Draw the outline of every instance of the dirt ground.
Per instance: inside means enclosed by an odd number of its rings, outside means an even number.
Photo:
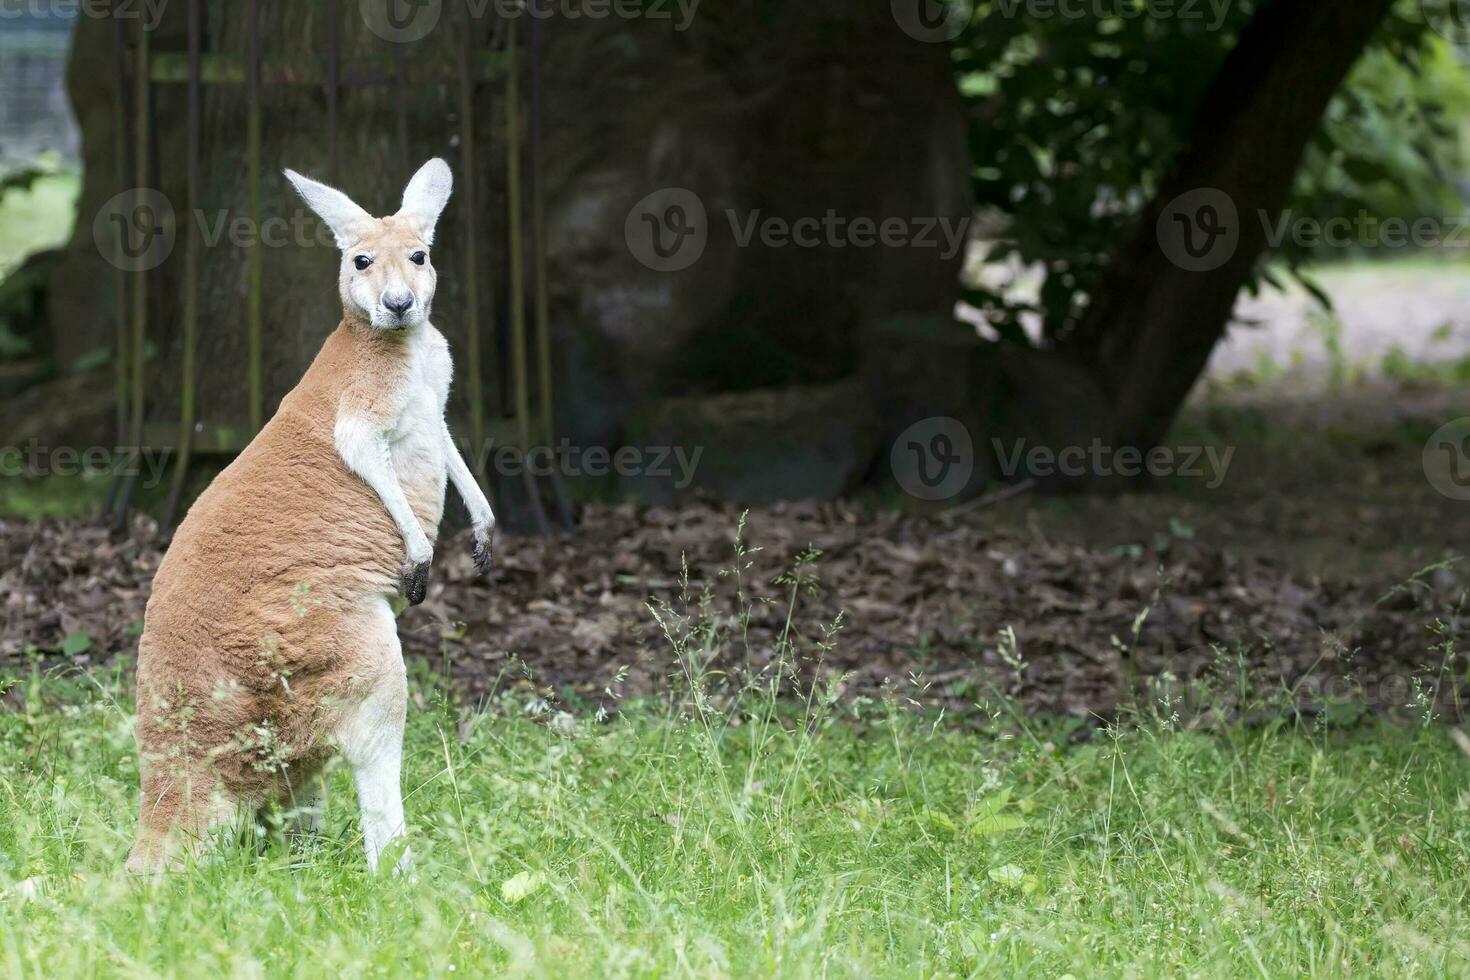
[[[1337,325],[1329,337],[1304,293],[1271,294],[1242,302],[1241,315],[1262,325],[1232,329],[1169,443],[1174,447],[1208,446],[1229,463],[1217,481],[1180,475],[1127,495],[1046,497],[1030,492],[945,512],[890,498],[760,508],[746,516],[743,560],[735,557],[739,508],[711,504],[674,511],[626,506],[588,506],[573,537],[506,539],[488,580],[474,579],[464,539],[441,545],[428,600],[401,620],[406,649],[419,669],[476,697],[509,690],[587,710],[612,709],[624,698],[683,684],[691,658],[721,679],[768,675],[789,659],[801,679],[826,678],[848,693],[901,698],[963,710],[1005,694],[1034,711],[1094,718],[1165,697],[1183,697],[1182,712],[1202,724],[1273,691],[1298,710],[1327,713],[1348,704],[1413,713],[1429,695],[1455,718],[1468,669],[1453,645],[1464,631],[1465,588],[1470,587],[1470,504],[1437,491],[1423,466],[1426,442],[1443,423],[1470,415],[1470,389],[1387,377],[1380,367],[1394,347],[1413,361],[1453,362],[1470,351],[1470,280],[1446,262],[1329,268],[1320,279],[1335,299]],[[161,544],[145,520],[122,542],[81,521],[0,521],[0,675],[37,667],[94,666],[132,655]],[[803,571],[794,612],[789,569],[808,548],[821,552]],[[662,609],[678,643],[663,635],[653,609]]]
[[[1347,704],[1412,713],[1430,696],[1455,718],[1466,665],[1448,646],[1466,630],[1462,607],[1470,566],[1455,562],[1470,537],[1470,503],[1445,498],[1427,481],[1420,460],[1426,435],[1464,410],[1466,392],[1360,389],[1349,398],[1298,404],[1254,395],[1213,399],[1193,409],[1175,437],[1234,449],[1230,468],[1217,488],[1184,477],[1126,496],[1046,498],[1026,494],[959,512],[906,512],[887,500],[777,506],[750,511],[745,522],[745,559],[736,561],[737,508],[711,505],[674,511],[627,506],[588,506],[575,537],[506,539],[488,580],[473,578],[465,538],[441,545],[428,600],[401,620],[406,649],[420,668],[476,697],[516,690],[587,710],[614,710],[621,699],[685,683],[683,664],[691,660],[736,677],[792,659],[801,678],[823,677],[847,693],[902,698],[964,710],[1005,694],[1034,711],[1093,718],[1166,696],[1184,699],[1174,709],[1203,724],[1273,691],[1302,712],[1331,712]],[[131,655],[160,546],[145,522],[120,543],[82,522],[0,522],[0,587],[5,597],[0,669],[97,663]],[[691,645],[683,663],[651,612],[650,601]],[[788,630],[793,562],[808,548],[821,552],[803,572]]]

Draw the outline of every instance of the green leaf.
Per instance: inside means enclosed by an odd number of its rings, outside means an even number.
[[[975,836],[986,836],[1010,832],[1024,828],[1026,823],[1022,816],[1007,810],[1010,803],[1011,793],[1010,788],[1002,788],[986,799],[980,802],[971,816],[968,826],[969,832]]]
[[[1011,864],[1001,866],[989,869],[987,875],[991,880],[1004,887],[1018,890],[1024,895],[1028,895],[1035,891],[1039,885],[1039,881],[1036,876],[1025,872],[1018,866]]]
[[[941,834],[950,835],[957,833],[958,828],[953,819],[943,812],[926,809],[919,814],[919,820],[930,829]]]
[[[502,900],[511,905],[516,904],[538,891],[546,884],[546,877],[541,871],[523,871],[502,882],[500,891]]]
[[[60,645],[60,651],[64,656],[75,657],[85,653],[91,649],[93,644],[93,639],[90,634],[80,631],[68,633]]]
[[[994,881],[1000,884],[1020,887],[1024,879],[1024,871],[1018,866],[1011,864],[989,869],[988,876]]]
[[[1018,815],[1006,813],[988,813],[977,817],[970,823],[969,830],[972,835],[979,836],[988,836],[1011,832],[1025,827],[1025,820]]]

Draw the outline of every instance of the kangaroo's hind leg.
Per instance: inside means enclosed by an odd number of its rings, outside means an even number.
[[[322,765],[298,765],[285,774],[280,792],[261,809],[257,821],[273,832],[278,832],[291,844],[312,844],[320,832],[325,814],[326,784],[327,774]]]
[[[207,772],[145,772],[138,835],[126,861],[128,872],[148,874],[181,869],[190,859],[201,857],[222,828],[239,828],[249,823],[250,807],[230,797]]]
[[[211,726],[197,707],[210,701],[179,685],[162,686],[151,683],[148,659],[139,665],[137,737],[140,751],[141,783],[140,812],[137,837],[125,864],[130,873],[153,873],[181,868],[192,858],[201,856],[223,829],[247,824],[253,812],[253,804],[226,786],[215,763],[224,756],[215,737],[223,730]]]
[[[401,791],[402,748],[407,699],[406,675],[395,619],[385,600],[363,614],[363,627],[351,631],[357,647],[353,655],[353,683],[339,717],[334,741],[352,771],[359,803],[366,858],[370,868],[376,871],[381,853],[396,838],[405,833]],[[395,870],[401,874],[411,865],[410,853],[405,848]]]

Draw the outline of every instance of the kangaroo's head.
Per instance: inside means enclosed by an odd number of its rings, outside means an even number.
[[[398,213],[376,219],[340,191],[285,169],[285,174],[306,203],[329,227],[342,254],[339,285],[346,316],[385,331],[403,330],[427,321],[438,278],[429,257],[436,224],[453,188],[450,168],[442,159],[434,158],[425,163],[407,184]]]

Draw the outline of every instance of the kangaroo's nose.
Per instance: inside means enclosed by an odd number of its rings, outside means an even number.
[[[400,318],[414,305],[414,295],[410,292],[405,291],[394,293],[385,293],[382,298],[383,306]]]

